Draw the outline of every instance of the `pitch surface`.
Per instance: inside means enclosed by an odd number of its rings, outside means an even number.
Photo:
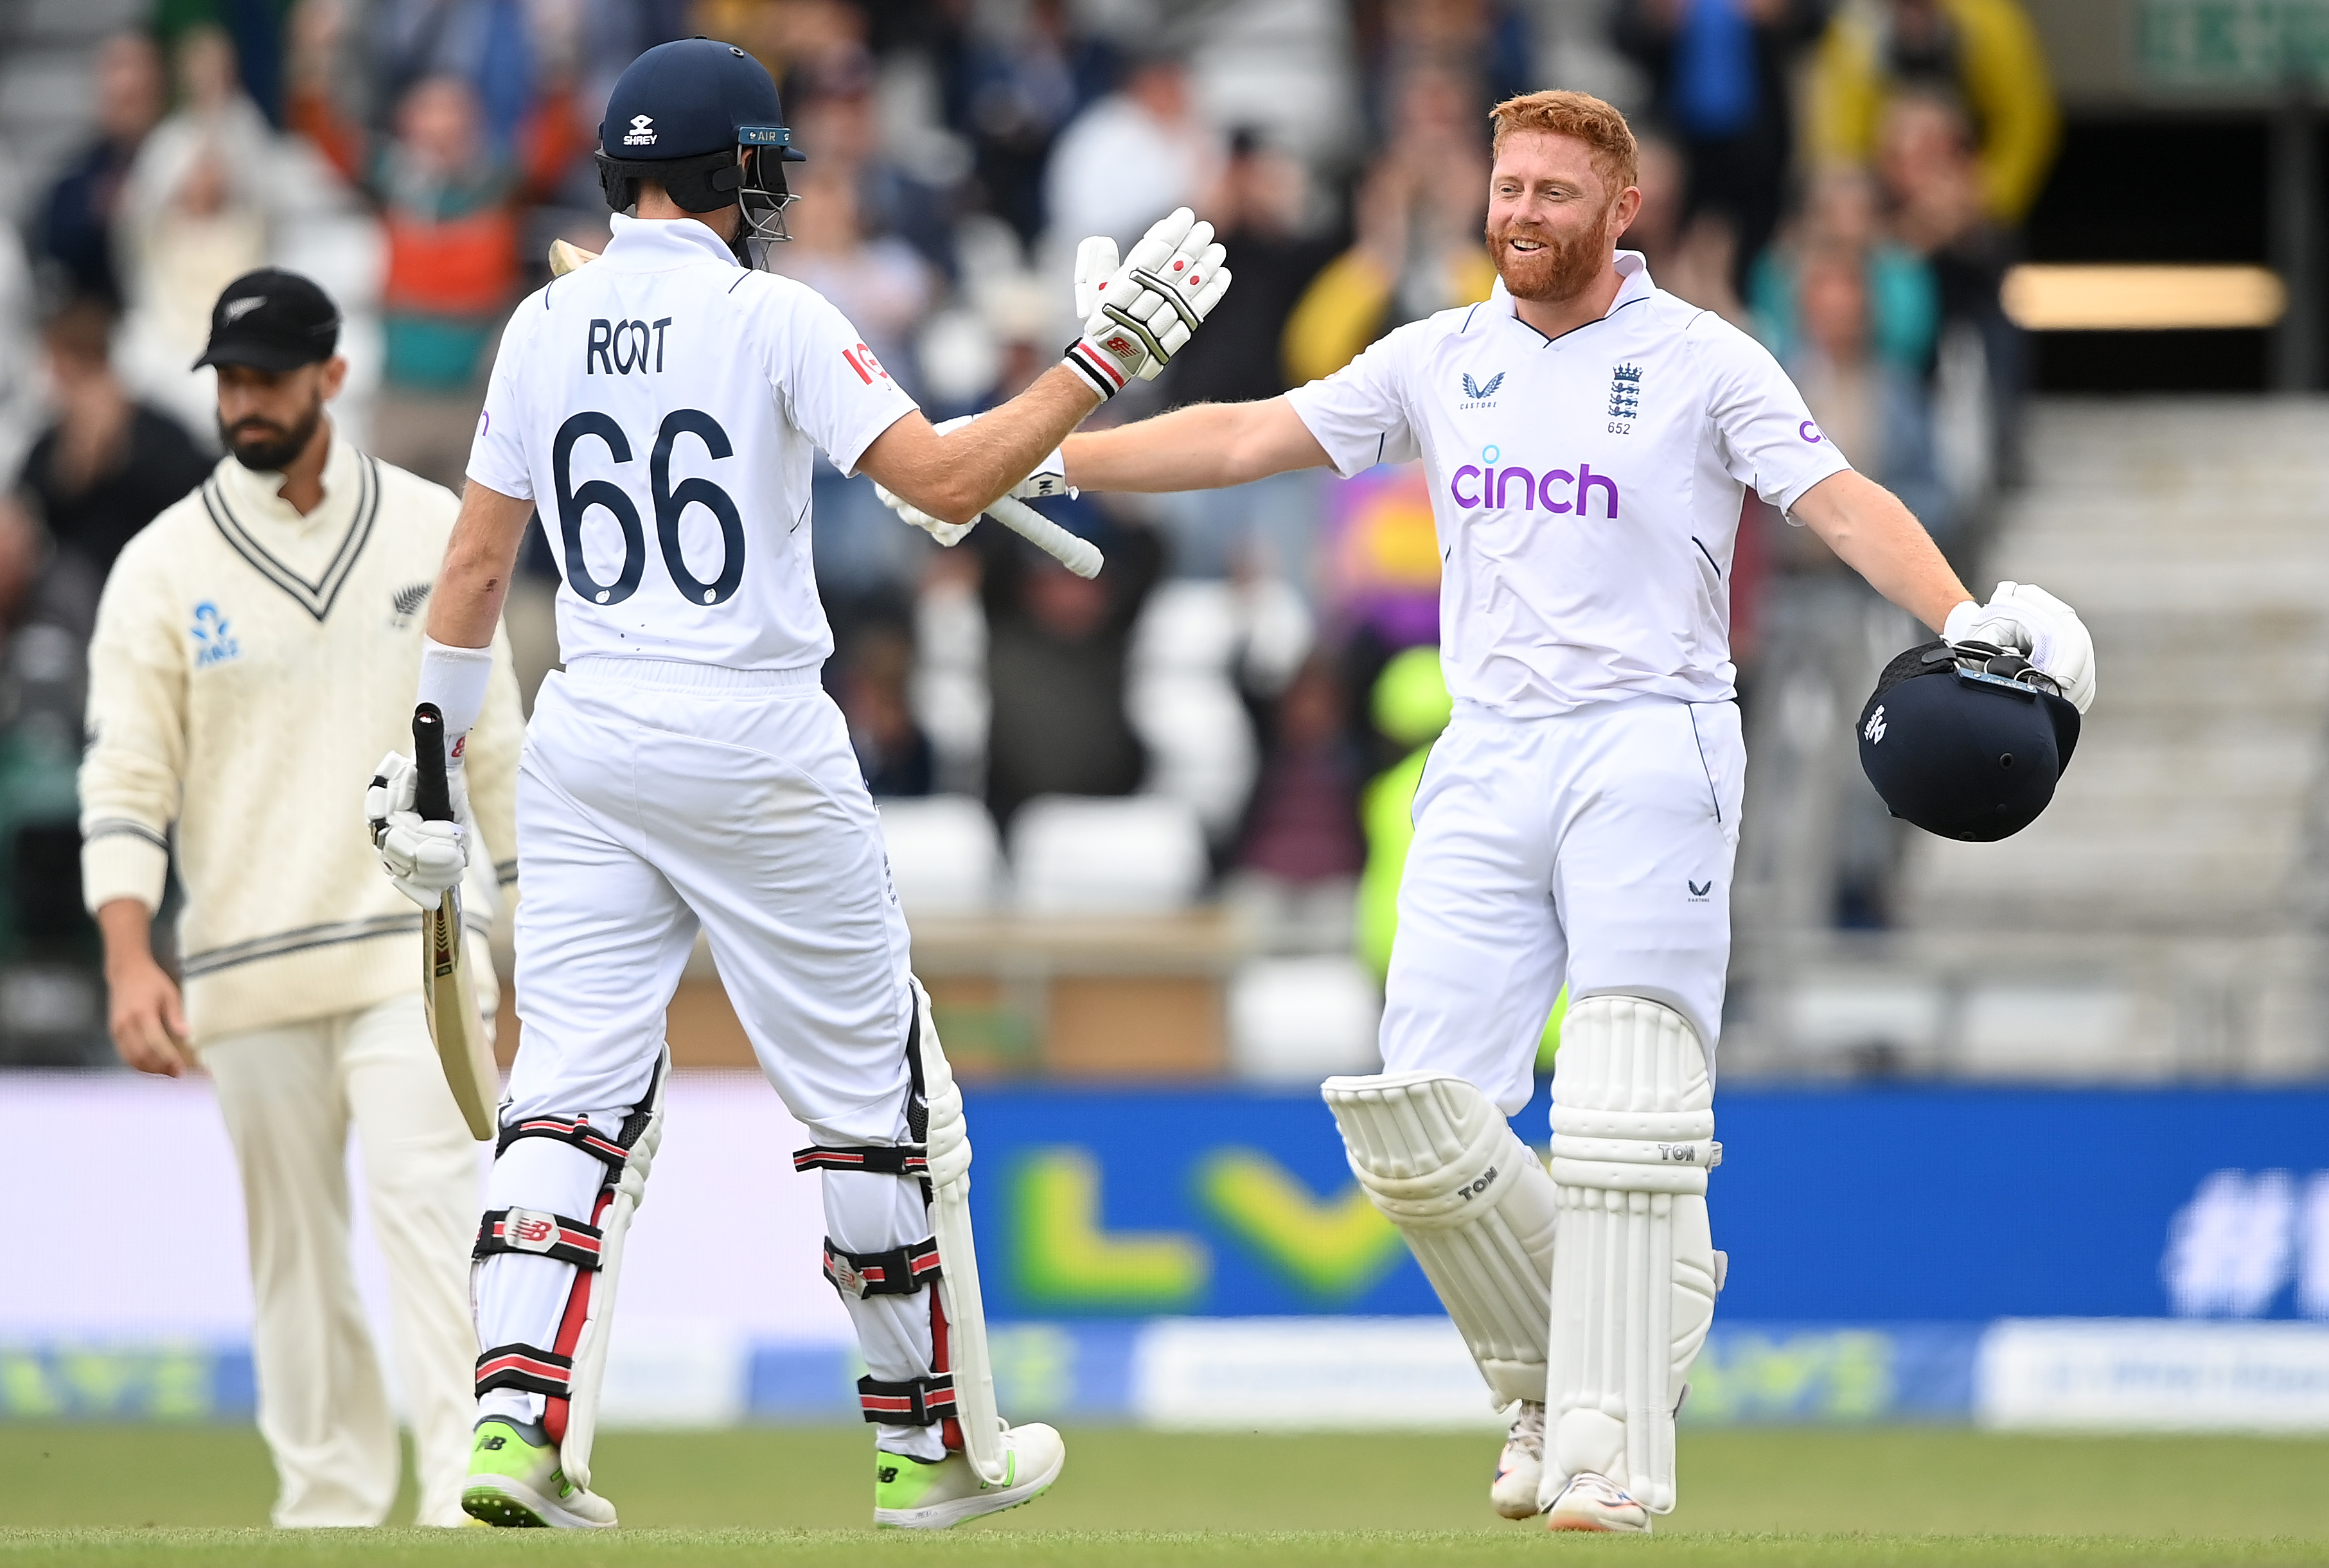
[[[1307,1568],[1313,1564],[1504,1564],[1556,1551],[1620,1551],[1699,1563],[1946,1565],[2289,1564],[2329,1562],[2329,1441],[2253,1439],[2010,1438],[1933,1430],[1725,1432],[1684,1436],[1684,1505],[1653,1540],[1547,1539],[1538,1529],[1495,1521],[1484,1501],[1493,1440],[1442,1436],[1188,1436],[1090,1429],[1071,1432],[1069,1469],[1053,1494],[1032,1506],[940,1537],[906,1537],[863,1529],[871,1505],[865,1436],[855,1431],[753,1430],[717,1434],[608,1434],[596,1467],[627,1522],[619,1535],[582,1537],[486,1531],[278,1534],[259,1529],[273,1482],[263,1448],[247,1430],[0,1426],[0,1568],[69,1563],[127,1568],[242,1563],[396,1568],[506,1558],[609,1568],[717,1568],[750,1563],[848,1568],[936,1560],[1086,1567]]]

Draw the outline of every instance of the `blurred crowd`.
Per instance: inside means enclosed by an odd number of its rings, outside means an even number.
[[[1643,212],[1628,237],[1662,286],[1758,335],[1794,374],[1825,430],[1969,569],[1997,491],[2013,478],[2023,357],[1998,291],[2055,146],[2056,111],[2033,28],[2015,0],[156,0],[140,24],[86,42],[85,136],[32,181],[0,242],[0,609],[9,632],[0,751],[0,964],[86,957],[69,887],[80,649],[108,566],[128,535],[196,482],[218,451],[208,373],[190,371],[222,286],[260,264],[307,272],[342,304],[353,372],[340,426],[380,456],[457,487],[499,325],[559,237],[596,250],[608,227],[590,155],[609,85],[641,49],[697,32],[738,42],[777,75],[803,164],[777,267],[831,297],[935,419],[991,407],[1046,368],[1072,333],[1067,280],[1077,239],[1104,231],[1127,245],[1156,216],[1186,202],[1221,231],[1238,281],[1217,319],[1166,375],[1101,411],[1111,421],[1193,400],[1264,398],[1335,370],[1394,325],[1486,296],[1495,279],[1483,247],[1489,104],[1538,86],[1579,86],[1619,102],[1642,136]],[[1295,944],[1349,944],[1360,880],[1404,816],[1381,801],[1431,736],[1411,650],[1437,643],[1437,548],[1417,474],[1292,474],[1226,493],[1046,503],[1111,562],[1088,583],[992,525],[951,552],[887,517],[864,482],[819,471],[814,546],[840,650],[827,671],[877,795],[976,795],[1004,831],[1035,796],[1153,794],[1182,802],[1205,835],[1217,887]],[[1789,681],[1849,686],[1871,649],[1912,638],[1814,539],[1749,499],[1731,594],[1737,644],[1766,803],[1828,783],[1837,811],[1815,849],[1765,866],[1805,923],[1881,925],[1893,840],[1834,776],[1847,751],[1787,715]],[[536,547],[509,621],[532,681],[553,660],[548,554]]]

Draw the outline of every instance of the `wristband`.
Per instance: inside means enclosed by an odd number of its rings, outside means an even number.
[[[1080,374],[1104,401],[1110,399],[1127,384],[1127,379],[1121,371],[1103,354],[1094,351],[1081,337],[1065,349],[1062,362]]]
[[[493,665],[491,646],[472,649],[445,645],[424,634],[417,702],[435,703],[442,716],[447,740],[448,766],[457,766],[464,759],[464,740],[480,717]]]

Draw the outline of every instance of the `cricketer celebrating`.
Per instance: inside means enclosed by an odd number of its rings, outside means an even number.
[[[345,375],[333,303],[306,277],[269,268],[236,279],[217,299],[203,364],[216,366],[222,459],[209,478],[128,542],[105,586],[90,651],[90,746],[80,773],[83,893],[104,934],[111,1028],[124,1059],[139,1070],[177,1075],[191,1049],[212,1081],[242,1179],[254,1300],[258,1422],[278,1471],[278,1526],[373,1526],[384,1519],[398,1488],[397,1425],[350,1272],[346,1131],[360,1129],[373,1227],[386,1260],[402,1398],[414,1434],[421,1525],[466,1524],[458,1501],[475,1408],[467,1371],[476,1353],[463,1271],[477,1200],[476,1148],[446,1085],[412,981],[418,919],[370,870],[370,849],[344,819],[299,805],[410,734],[408,684],[421,658],[421,612],[458,506],[450,492],[357,451],[324,412]],[[491,849],[510,854],[521,716],[507,651],[479,649],[474,799]],[[178,925],[184,996],[152,955],[148,930],[170,871],[173,835],[185,906]],[[495,903],[495,857],[481,852],[466,892],[471,915],[489,924]],[[491,960],[479,932],[469,953],[492,1017]]]
[[[1066,442],[1061,484],[1153,493],[1230,485],[1308,465],[1353,475],[1380,462],[1424,461],[1443,559],[1442,652],[1456,710],[1419,785],[1381,1030],[1384,1074],[1325,1084],[1359,1180],[1407,1237],[1513,1423],[1491,1499],[1509,1517],[1547,1513],[1551,1528],[1641,1532],[1675,1503],[1674,1421],[1723,1278],[1702,1196],[1716,1161],[1711,1090],[1730,945],[1729,899],[1745,764],[1729,652],[1729,574],[1744,485],[1808,526],[1878,590],[1948,636],[2019,647],[2083,710],[2093,697],[2091,643],[2070,607],[2030,587],[2006,584],[1986,607],[1974,603],[1910,512],[1846,464],[1767,351],[1719,318],[1655,288],[1640,257],[1613,244],[1638,211],[1636,142],[1621,115],[1598,99],[1556,90],[1497,106],[1486,238],[1500,280],[1488,301],[1399,327],[1337,373],[1267,402],[1193,408]],[[1504,1121],[1526,1103],[1542,1023],[1565,980],[1571,995],[1557,1062],[1549,1173]]]
[[[927,1000],[908,970],[909,936],[889,881],[878,822],[838,709],[818,684],[833,643],[812,580],[809,523],[812,446],[941,518],[968,519],[996,502],[1105,397],[1176,352],[1228,285],[1210,230],[1183,211],[1157,225],[1117,273],[1065,362],[966,431],[936,434],[834,306],[804,286],[753,267],[781,229],[789,136],[768,74],[740,49],[700,38],[658,46],[632,63],[612,91],[601,129],[601,176],[616,215],[607,252],[519,304],[500,346],[468,470],[469,484],[433,599],[419,695],[440,709],[454,755],[477,712],[490,639],[527,520],[538,505],[564,577],[556,606],[564,672],[549,678],[532,718],[517,785],[518,853],[528,892],[516,923],[516,1003],[523,1025],[476,1250],[480,1412],[464,1507],[488,1524],[593,1528],[616,1523],[614,1506],[590,1489],[589,1448],[624,1236],[661,1135],[665,1011],[700,926],[767,1075],[815,1141],[795,1162],[823,1173],[826,1274],[843,1295],[869,1370],[859,1394],[876,1432],[876,1523],[936,1528],[1033,1499],[1061,1473],[1064,1445],[1048,1426],[1004,1427],[994,1410],[966,1201],[969,1144]],[[412,768],[394,767],[381,853],[391,872],[430,904],[461,870],[467,835],[412,813]]]

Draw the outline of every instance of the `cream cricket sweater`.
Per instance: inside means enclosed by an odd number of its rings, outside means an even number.
[[[165,883],[173,828],[185,907],[178,927],[188,1019],[195,1042],[363,1008],[417,987],[419,913],[386,879],[370,841],[361,803],[364,784],[386,751],[408,751],[426,607],[459,503],[448,490],[359,453],[335,432],[324,473],[325,500],[304,518],[276,494],[282,479],[223,458],[204,484],[162,513],[123,549],[103,591],[90,656],[89,748],[80,774],[84,897],[90,909],[125,897],[158,908]],[[473,927],[491,923],[497,883],[514,878],[514,787],[523,723],[505,640],[499,633],[486,709],[467,748],[468,792],[484,845],[473,844],[467,906]]]

